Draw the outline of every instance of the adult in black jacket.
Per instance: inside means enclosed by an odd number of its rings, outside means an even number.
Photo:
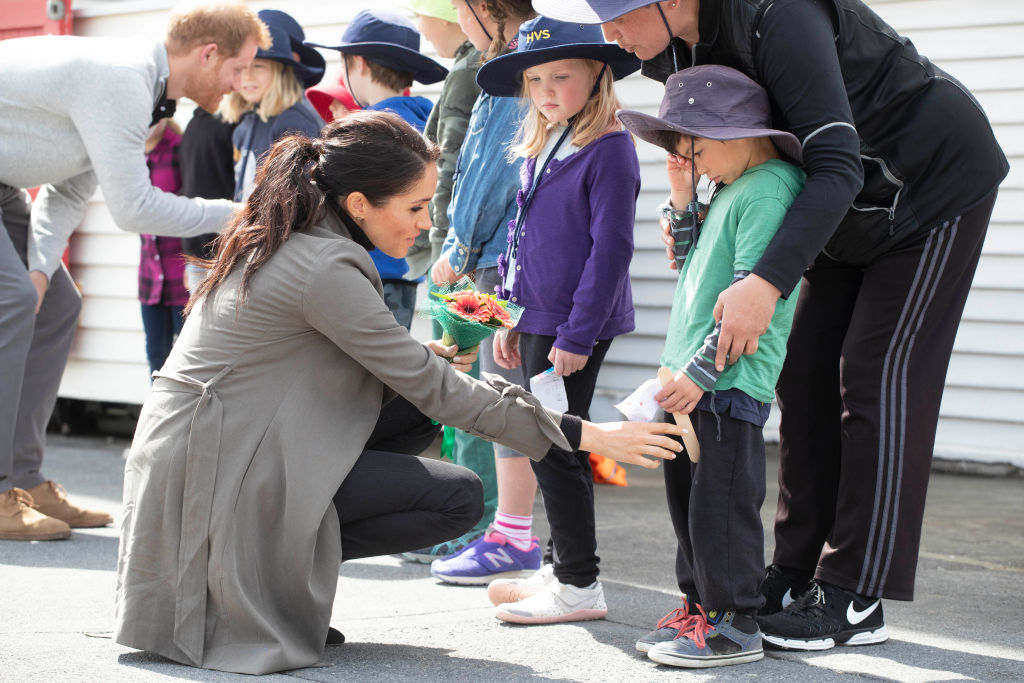
[[[758,620],[769,644],[800,649],[823,649],[837,643],[867,644],[887,638],[879,598],[912,600],[925,497],[941,397],[954,338],[979,258],[998,186],[1009,167],[982,109],[963,85],[934,65],[859,0],[533,0],[538,12],[563,20],[602,24],[605,36],[644,59],[643,74],[662,81],[679,68],[711,63],[735,67],[763,85],[770,95],[776,127],[792,132],[802,141],[807,183],[752,275],[725,291],[718,302],[724,320],[717,364],[755,350],[779,296],[786,296],[805,277],[777,395],[782,412],[780,490],[775,529],[776,551],[762,590],[767,602]],[[677,574],[684,593],[692,586],[685,567]],[[674,467],[665,468],[671,506],[673,497],[671,478]]]
[[[192,118],[187,125],[179,149],[179,162],[182,180],[181,194],[188,197],[218,198],[229,199],[233,198],[235,186],[232,135],[235,125],[224,121],[219,115],[210,113],[200,107],[196,107]],[[209,259],[213,257],[212,240],[218,236],[215,232],[182,240],[184,254],[198,258]],[[190,291],[202,281],[205,270],[189,264],[186,270],[186,283]]]

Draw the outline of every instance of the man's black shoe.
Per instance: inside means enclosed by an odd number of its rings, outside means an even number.
[[[882,643],[888,639],[888,633],[884,622],[881,600],[862,596],[814,578],[804,594],[778,613],[757,617],[765,644],[780,649],[803,650],[826,650],[838,645],[862,645]]]
[[[765,599],[765,604],[758,611],[759,616],[777,613],[789,605],[806,590],[810,581],[813,577],[813,572],[792,569],[773,564],[766,569],[765,577],[760,590]]]

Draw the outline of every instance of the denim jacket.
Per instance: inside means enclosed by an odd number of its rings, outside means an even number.
[[[442,255],[447,257],[452,268],[458,274],[466,274],[478,268],[495,267],[499,255],[505,251],[507,223],[516,216],[516,194],[520,186],[519,172],[520,160],[509,161],[506,156],[509,146],[515,135],[523,114],[522,104],[518,98],[494,97],[481,92],[475,103],[453,178],[453,196],[448,208],[449,228]]]

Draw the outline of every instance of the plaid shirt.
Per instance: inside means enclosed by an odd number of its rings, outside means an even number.
[[[147,305],[184,306],[188,300],[188,293],[182,280],[185,263],[180,238],[162,237],[140,234],[141,247],[138,282],[140,302]],[[176,133],[167,128],[162,139],[147,156],[152,185],[167,192],[178,193],[181,184],[178,160],[178,147],[181,137]]]

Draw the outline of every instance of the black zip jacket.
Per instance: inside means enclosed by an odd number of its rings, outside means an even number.
[[[197,107],[185,130],[179,148],[179,159],[182,181],[181,194],[187,197],[195,197],[232,199],[234,192],[234,167],[232,135],[235,125],[226,122],[218,115],[211,114]],[[218,236],[216,232],[183,239],[183,250],[187,255],[209,259],[214,257],[210,242]]]
[[[643,74],[663,82],[677,69],[709,63],[733,66],[766,87],[772,105],[775,127],[794,133],[802,143],[807,182],[754,271],[788,295],[818,252],[852,265],[864,265],[901,242],[965,211],[994,191],[1008,171],[1008,163],[979,104],[962,84],[934,65],[860,0],[703,0],[699,15],[700,42],[691,48],[677,37],[663,54],[643,63]]]

